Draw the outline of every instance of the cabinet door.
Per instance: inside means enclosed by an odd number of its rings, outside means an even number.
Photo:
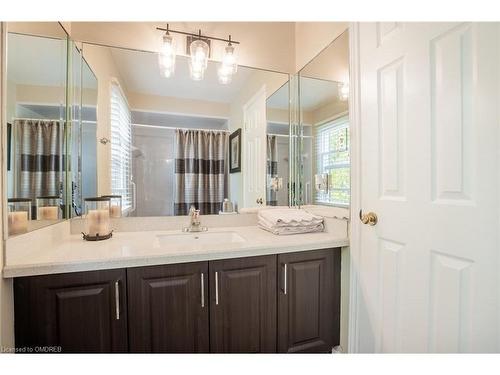
[[[266,256],[214,261],[209,263],[210,273],[210,334],[211,352],[222,353],[269,353],[276,352],[276,292],[276,256]]]
[[[61,352],[94,353],[127,352],[127,305],[125,287],[125,270],[106,270],[19,278],[14,281],[15,295],[15,325],[16,347],[28,347],[38,351],[37,347],[60,347]]]
[[[193,263],[134,268],[128,269],[129,317],[129,331],[130,351],[135,352],[192,353],[209,351],[208,288],[208,262],[203,262]]]
[[[340,329],[340,249],[322,250],[283,254],[278,256],[279,279],[278,316],[278,351],[283,353],[288,352],[330,352],[333,346],[338,345]]]

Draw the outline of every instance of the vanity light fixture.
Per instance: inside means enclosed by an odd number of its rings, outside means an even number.
[[[163,77],[167,78],[171,76],[174,72],[175,68],[176,54],[175,45],[175,41],[169,32],[169,28],[167,24],[166,34],[162,38],[162,43],[160,49],[159,56],[158,54],[160,71]]]
[[[211,40],[227,42],[228,44],[225,48],[223,57],[218,72],[218,76],[220,84],[227,84],[231,82],[233,76],[237,70],[237,60],[233,44],[241,44],[237,41],[233,41],[230,34],[228,39],[220,38],[202,35],[201,30],[196,34],[170,29],[168,23],[166,28],[156,27],[157,30],[165,31],[166,33],[163,37],[159,57],[159,65],[163,76],[168,77],[173,74],[175,66],[175,45],[170,33],[174,33],[188,36],[188,52],[190,56],[189,67],[190,65],[190,75],[193,80],[202,80],[204,77],[204,73],[208,65],[208,61],[210,54],[210,46],[209,44]]]

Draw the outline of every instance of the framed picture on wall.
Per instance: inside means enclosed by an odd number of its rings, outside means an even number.
[[[241,172],[241,129],[242,128],[238,129],[229,136],[229,151],[230,173]]]

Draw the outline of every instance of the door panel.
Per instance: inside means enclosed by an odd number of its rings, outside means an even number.
[[[16,347],[55,346],[60,346],[63,352],[92,353],[126,352],[128,348],[127,341],[127,305],[125,287],[125,270],[109,270],[29,277],[15,279],[15,321]]]
[[[498,150],[498,25],[490,23],[414,23],[390,24],[362,23],[357,26],[359,45],[360,120],[359,124],[361,159],[360,168],[361,207],[365,212],[375,211],[380,219],[376,226],[362,225],[357,219],[353,224],[353,235],[360,234],[360,251],[352,251],[351,261],[359,276],[357,328],[354,350],[365,352],[485,352],[499,350],[496,345],[498,320],[496,306],[498,295],[497,269],[498,213]]]
[[[210,297],[211,301],[210,324],[211,329],[210,338],[212,352],[223,353],[271,353],[276,351],[276,255],[216,261],[210,262]]]
[[[244,190],[243,191],[243,207],[255,207],[261,205],[266,205],[266,165],[267,161],[266,148],[267,125],[266,114],[266,92],[264,86],[243,106],[244,122],[244,129],[242,137],[243,141],[242,145],[243,149],[242,158],[243,166],[242,173]]]
[[[194,353],[209,351],[208,304],[208,262],[203,262],[194,263],[134,268],[128,269],[129,315],[130,348],[132,352]]]
[[[283,254],[278,255],[279,277],[280,283],[278,301],[278,351],[283,353],[290,352],[330,352],[332,347],[339,344],[340,326],[340,249],[325,250]]]

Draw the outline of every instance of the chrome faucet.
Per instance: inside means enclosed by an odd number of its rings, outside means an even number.
[[[184,232],[203,232],[208,230],[209,229],[205,226],[201,226],[200,215],[200,210],[198,210],[193,206],[191,206],[189,212],[189,219],[190,217],[189,227],[183,227],[182,230]]]

